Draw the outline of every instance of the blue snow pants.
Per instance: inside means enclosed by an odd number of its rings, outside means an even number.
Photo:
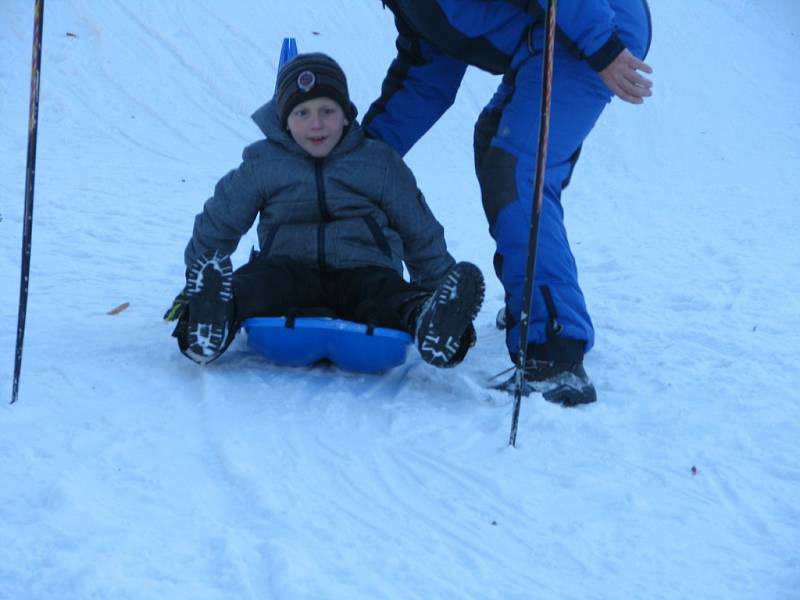
[[[528,251],[541,100],[544,33],[541,21],[533,11],[524,11],[514,2],[471,0],[394,0],[386,3],[393,9],[398,30],[398,56],[390,67],[380,98],[371,106],[363,121],[368,133],[391,144],[403,155],[435,122],[453,102],[468,63],[503,76],[501,84],[475,124],[475,165],[490,233],[497,244],[493,267],[505,290],[508,351],[514,361],[519,351],[519,324]],[[556,42],[550,128],[543,201],[540,216],[536,272],[530,316],[528,355],[537,359],[578,362],[594,343],[594,330],[578,280],[578,272],[565,229],[561,193],[569,182],[584,141],[612,96],[592,65],[565,33],[571,24],[560,27]],[[614,37],[638,57],[645,58],[652,30],[646,0],[582,0],[566,6],[566,18],[587,19],[586,4],[603,5],[615,30]],[[582,30],[579,22],[573,30]]]

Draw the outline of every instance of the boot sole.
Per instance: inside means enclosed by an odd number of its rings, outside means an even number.
[[[418,349],[424,361],[437,367],[446,367],[455,366],[450,362],[459,350],[462,338],[467,328],[477,316],[483,301],[485,290],[484,279],[478,267],[469,263],[458,263],[448,274],[445,280],[435,291],[432,300],[432,308],[421,315],[417,331]]]
[[[232,299],[232,264],[228,256],[215,251],[197,258],[190,268],[187,279],[187,290],[189,317],[187,328],[188,347],[185,354],[197,363],[206,364],[218,357],[224,348],[228,335],[228,306]]]

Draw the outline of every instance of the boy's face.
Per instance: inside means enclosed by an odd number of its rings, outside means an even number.
[[[292,110],[287,121],[287,127],[293,138],[307,153],[316,158],[326,157],[333,149],[342,137],[344,128],[349,124],[340,105],[332,99],[324,97],[309,100],[299,104]]]

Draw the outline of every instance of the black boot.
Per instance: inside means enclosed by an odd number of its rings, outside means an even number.
[[[201,364],[206,364],[218,358],[232,342],[235,335],[235,305],[233,301],[232,279],[233,271],[229,256],[212,250],[196,258],[188,270],[186,291],[188,299],[184,329],[178,337],[180,350],[190,359]]]
[[[523,395],[527,396],[532,392],[542,393],[546,400],[568,407],[595,402],[597,398],[595,389],[583,366],[582,361],[574,363],[527,359],[524,371],[524,378]],[[500,384],[495,388],[511,393],[515,392],[515,374],[506,381]]]
[[[417,317],[415,340],[423,360],[437,367],[454,367],[464,359],[469,348],[474,344],[475,334],[472,322],[479,312],[484,296],[485,286],[483,277],[477,266],[466,262],[456,264],[449,272],[444,280],[422,306]]]

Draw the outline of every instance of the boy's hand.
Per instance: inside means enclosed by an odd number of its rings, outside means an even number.
[[[179,319],[184,309],[188,303],[188,299],[186,287],[175,297],[170,308],[165,313],[163,317],[165,321],[174,321]]]

